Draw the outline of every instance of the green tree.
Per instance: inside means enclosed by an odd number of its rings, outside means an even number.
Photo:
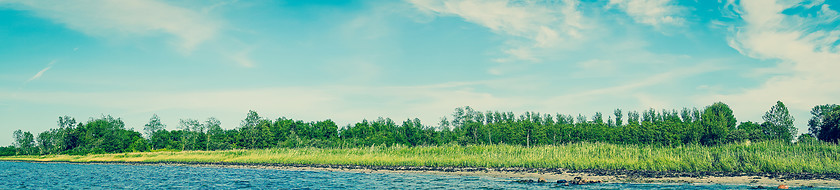
[[[27,131],[28,132],[22,132],[21,130],[17,130],[13,132],[14,144],[20,151],[19,155],[20,154],[34,154],[35,146],[35,140],[33,134]]]
[[[447,131],[450,130],[451,122],[448,121],[447,117],[442,117],[439,122],[439,130],[443,131]]]
[[[809,120],[809,130],[817,139],[828,142],[836,143],[840,142],[840,106],[832,104],[828,104],[824,105],[819,105],[814,107],[811,112],[813,117]]]
[[[603,124],[604,122],[603,118],[603,114],[600,112],[596,112],[592,119],[593,121],[593,123],[598,124]]]
[[[128,150],[128,151],[133,152],[140,152],[147,151],[148,149],[148,144],[147,144],[145,139],[141,138],[135,138],[135,140],[129,145]]]
[[[178,128],[182,130],[183,134],[181,140],[182,147],[181,150],[188,150],[188,148],[193,149],[191,148],[195,146],[195,139],[197,136],[195,134],[200,127],[201,125],[197,120],[191,119],[181,119],[179,122],[179,126]]]
[[[639,112],[637,111],[631,111],[629,112],[628,113],[628,117],[627,124],[630,125],[639,125],[640,117]]]
[[[765,129],[768,125],[764,125],[754,122],[746,121],[748,122],[742,122],[738,125],[737,129],[739,130],[743,130],[747,135],[747,139],[751,140],[752,141],[760,141],[767,140],[769,135]]]
[[[763,117],[764,121],[769,124],[774,131],[774,135],[778,138],[788,142],[792,141],[796,134],[797,130],[794,126],[794,118],[790,115],[788,110],[784,104],[780,101],[776,101],[778,102],[768,111],[767,111]]]
[[[77,123],[75,119],[69,116],[60,116],[57,122],[59,128],[55,132],[53,140],[54,140],[54,145],[58,152],[70,149],[71,146],[74,146],[73,141],[75,140],[75,136],[70,136],[72,135],[73,127],[77,125]]]
[[[159,131],[164,130],[165,126],[161,121],[157,114],[153,114],[148,123],[144,125],[144,131],[146,135],[147,138],[151,141],[152,141],[151,145],[153,150],[154,149],[159,148],[153,139],[153,135]]]
[[[257,146],[257,138],[260,132],[257,127],[262,119],[257,112],[253,110],[249,110],[249,111],[245,119],[241,121],[240,126],[240,131],[244,132],[246,139],[247,143],[244,147],[253,147]]]
[[[730,131],[735,129],[736,120],[729,106],[721,102],[718,102],[706,107],[701,118],[701,124],[705,130],[705,134],[701,138],[701,143],[708,145],[720,144],[724,141]]]
[[[800,144],[798,143],[806,144],[810,144],[818,142],[819,140],[812,136],[813,135],[807,134],[801,134],[797,139],[797,143]]]
[[[77,123],[75,119],[69,116],[65,116],[67,115],[59,117],[58,121],[57,121],[59,128],[63,129],[66,128],[73,128],[76,124]]]
[[[691,115],[691,111],[687,108],[684,107],[680,112],[680,118],[681,118],[683,122],[689,123],[693,122],[693,119]]]
[[[577,124],[586,124],[587,122],[587,117],[581,114],[580,113],[577,117]]]
[[[38,145],[40,149],[41,154],[46,154],[51,153],[54,149],[54,136],[52,132],[48,130],[40,133],[36,136],[36,139],[38,143]]]
[[[204,126],[206,130],[206,141],[205,150],[215,149],[215,148],[219,142],[212,137],[222,134],[221,122],[214,117],[210,117],[205,121]]]
[[[618,126],[622,126],[623,118],[623,114],[621,109],[616,109],[614,110],[615,120],[615,125]]]

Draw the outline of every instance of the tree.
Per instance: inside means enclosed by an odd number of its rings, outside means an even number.
[[[794,118],[790,115],[788,110],[784,104],[780,101],[776,101],[778,102],[768,111],[767,111],[763,117],[764,121],[769,124],[774,131],[775,135],[779,138],[784,140],[788,142],[792,141],[796,134],[797,130],[794,126]]]
[[[15,153],[19,155],[22,144],[23,134],[22,130],[18,129],[13,132],[13,146],[19,151]]]
[[[65,116],[60,117],[59,116],[58,125],[60,129],[71,128],[76,125],[77,121],[73,118],[65,115]]]
[[[148,123],[144,125],[144,131],[146,134],[147,138],[151,141],[154,134],[159,131],[164,130],[165,126],[161,121],[157,114],[153,114]],[[157,143],[151,143],[152,145],[152,150],[158,148],[154,145]]]
[[[249,110],[249,112],[244,120],[241,121],[240,126],[240,130],[245,132],[247,136],[250,140],[249,144],[251,144],[245,147],[255,147],[257,143],[257,137],[259,132],[257,128],[261,119],[257,112],[253,110]]]
[[[681,118],[683,122],[689,123],[693,122],[693,119],[691,115],[691,111],[687,108],[684,107],[680,112],[680,118]]]
[[[622,110],[620,109],[616,109],[614,110],[615,120],[615,125],[618,126],[622,126],[623,122],[622,117],[623,117]]]
[[[765,124],[761,124],[754,122],[746,121],[748,122],[742,122],[738,125],[737,130],[742,130],[747,133],[747,138],[752,141],[760,141],[768,139],[768,133],[763,129],[767,127],[767,125]]]
[[[593,117],[593,123],[598,124],[603,124],[604,120],[603,121],[603,116],[601,112],[596,112],[594,116]]]
[[[587,123],[587,119],[586,116],[585,116],[581,114],[579,114],[577,118],[577,124],[583,124]]]
[[[209,150],[212,144],[213,145],[215,146],[211,139],[213,139],[212,136],[219,135],[222,131],[221,127],[221,122],[214,117],[209,117],[205,122],[204,126],[206,130],[206,141],[205,150]]]
[[[182,145],[182,150],[187,150],[187,148],[191,148],[191,147],[195,146],[195,140],[196,136],[194,133],[201,128],[201,124],[197,120],[191,119],[181,119],[179,123],[179,127],[183,132],[182,139],[181,137]]]
[[[261,118],[257,112],[253,110],[249,110],[249,111],[245,119],[243,120],[242,121],[240,125],[242,127],[256,127],[261,119]]]
[[[73,142],[74,138],[70,136],[74,126],[77,124],[76,120],[73,118],[67,115],[59,117],[57,123],[59,128],[55,131],[53,139],[55,148],[59,152],[69,149],[73,146]]]
[[[23,154],[33,154],[34,150],[35,142],[33,134],[27,131],[28,132],[22,132],[21,130],[17,130],[13,132],[13,136],[15,145]]]
[[[54,148],[54,135],[48,130],[49,131],[44,131],[38,134],[36,137],[37,142],[42,154],[52,153],[50,152],[55,149]]]
[[[800,144],[798,143],[806,144],[810,144],[818,142],[818,139],[817,139],[809,134],[801,134],[797,139],[797,143]]]
[[[629,112],[628,113],[628,117],[627,124],[630,125],[638,125],[639,123],[640,116],[638,111],[631,111]]]
[[[706,107],[701,118],[701,124],[705,130],[705,134],[701,138],[701,143],[709,145],[719,144],[723,142],[729,132],[735,129],[736,120],[729,106],[721,102],[718,102]]]
[[[811,112],[813,117],[809,121],[809,131],[818,139],[823,141],[836,143],[840,142],[840,106],[832,104],[831,105],[825,104],[827,105],[819,105],[814,107]]]
[[[451,124],[446,117],[442,117],[439,122],[439,130],[442,131],[446,131],[450,130],[450,124]]]

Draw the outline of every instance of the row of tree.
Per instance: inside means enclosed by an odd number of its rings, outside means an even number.
[[[737,121],[728,105],[718,102],[702,109],[660,110],[630,111],[626,115],[619,108],[605,119],[602,113],[595,113],[592,117],[528,112],[518,115],[511,112],[479,112],[470,107],[456,108],[451,117],[443,117],[436,126],[425,125],[418,119],[409,119],[399,124],[388,118],[380,118],[371,121],[367,120],[340,127],[330,120],[307,122],[282,117],[274,120],[261,117],[254,110],[249,112],[237,129],[222,129],[220,121],[212,117],[202,121],[191,119],[181,119],[176,130],[168,130],[157,115],[153,115],[148,123],[143,128],[144,135],[131,129],[126,129],[122,120],[108,116],[93,118],[84,123],[67,116],[59,117],[58,128],[47,130],[36,135],[18,130],[14,132],[14,146],[0,148],[0,155],[27,154],[78,154],[147,151],[160,149],[183,150],[204,150],[270,148],[275,147],[351,147],[400,144],[410,146],[453,144],[511,144],[527,146],[583,142],[603,142],[619,144],[631,144],[673,146],[688,144],[714,145],[742,141],[767,141],[774,140],[792,142],[797,133],[793,124],[794,120],[782,102],[777,102],[763,117],[764,123],[746,121],[736,125]],[[799,135],[799,141],[813,141],[817,139],[828,142],[837,143],[840,136],[840,105],[818,105],[812,111],[812,117],[809,121],[809,134]]]

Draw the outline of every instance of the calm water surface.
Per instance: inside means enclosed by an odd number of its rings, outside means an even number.
[[[0,189],[749,189],[754,187],[748,186],[717,185],[665,184],[595,184],[580,186],[559,186],[553,183],[535,184],[522,184],[514,182],[510,179],[488,177],[412,174],[335,172],[331,171],[293,171],[269,169],[228,168],[159,165],[116,165],[47,163],[0,162]]]

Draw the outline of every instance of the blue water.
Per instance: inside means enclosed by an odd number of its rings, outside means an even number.
[[[296,171],[269,169],[231,168],[183,166],[163,165],[118,165],[96,164],[38,163],[10,162],[0,162],[0,189],[749,189],[753,186],[670,184],[634,184],[618,183],[596,184],[577,186],[561,186],[554,183],[537,183],[525,184],[513,182],[512,179],[470,176],[382,173],[368,173],[321,171]]]

